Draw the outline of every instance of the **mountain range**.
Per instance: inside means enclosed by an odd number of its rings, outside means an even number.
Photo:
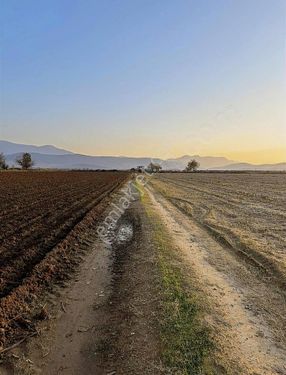
[[[140,166],[147,166],[152,161],[161,165],[163,169],[174,170],[181,170],[185,168],[188,162],[192,159],[196,159],[200,164],[200,169],[219,170],[258,170],[281,171],[286,171],[286,163],[270,164],[264,164],[256,165],[248,163],[242,163],[230,160],[224,157],[219,157],[192,155],[186,155],[178,158],[164,159],[145,157],[104,156],[91,156],[78,154],[50,145],[38,146],[13,143],[8,141],[0,140],[0,152],[4,153],[8,166],[16,165],[15,160],[24,152],[30,152],[35,163],[35,167],[41,168],[72,169],[117,169],[121,170],[133,168]]]

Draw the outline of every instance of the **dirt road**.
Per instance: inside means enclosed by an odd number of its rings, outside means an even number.
[[[0,375],[22,374],[27,375],[80,374],[111,375],[200,374],[263,375],[286,374],[285,325],[285,297],[282,290],[258,275],[260,271],[219,243],[201,227],[153,188],[152,183],[145,188],[144,196],[140,201],[138,193],[128,210],[121,216],[115,229],[110,233],[111,245],[106,245],[98,239],[92,243],[76,274],[62,287],[57,288],[45,301],[49,318],[38,326],[39,335],[10,351],[8,359],[0,369]],[[187,287],[186,298],[174,296],[171,289],[172,306],[169,311],[172,317],[168,316],[171,334],[182,325],[180,303],[189,310],[199,311],[196,305],[188,305],[198,297],[204,305],[203,325],[211,329],[212,339],[215,345],[213,353],[202,351],[212,358],[208,371],[203,370],[204,358],[195,356],[196,372],[192,370],[176,347],[172,348],[172,342],[162,325],[165,293],[160,282],[174,272],[169,267],[164,275],[158,266],[162,247],[169,252],[168,263],[173,258],[177,268],[184,274],[182,285],[192,284],[191,293]],[[190,356],[195,349],[192,337],[188,336],[183,344]],[[164,362],[166,357],[165,346],[167,342],[169,356],[175,356],[173,368],[168,368]],[[158,228],[166,242],[156,242],[156,232]],[[185,367],[180,368],[176,363],[176,355]],[[117,192],[113,201],[117,202],[123,192]],[[196,338],[195,345],[202,343]]]
[[[212,326],[216,342],[218,361],[224,364],[232,374],[286,374],[285,319],[286,315],[285,294],[279,289],[260,279],[257,274],[257,269],[252,268],[228,249],[221,245],[203,229],[150,186],[148,190],[154,208],[163,221],[179,250],[185,255],[185,259],[191,267],[193,274],[201,288],[201,294],[205,295],[206,300],[210,304],[208,318],[208,322]]]

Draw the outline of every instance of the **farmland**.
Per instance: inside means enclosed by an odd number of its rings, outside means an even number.
[[[22,312],[27,312],[32,299],[42,288],[61,276],[61,272],[69,268],[74,263],[73,254],[77,254],[81,248],[82,242],[81,237],[90,226],[94,225],[108,200],[110,193],[118,187],[126,178],[127,174],[123,173],[65,172],[38,172],[18,173],[9,172],[0,174],[0,213],[1,219],[0,238],[1,242],[0,249],[0,323],[1,329],[0,348],[12,334],[17,334],[21,324],[14,318]]]
[[[286,229],[286,174],[265,174],[247,173],[243,174],[221,173],[179,174],[172,175],[164,173],[154,180],[154,186],[164,194],[175,205],[199,223],[219,240],[237,251],[248,260],[253,262],[280,280],[286,280],[286,241],[285,237]]]
[[[1,209],[0,294],[0,357],[3,361],[0,370],[7,374],[54,374],[65,370],[71,374],[166,374],[277,375],[285,373],[286,349],[286,316],[285,293],[286,268],[285,245],[285,173],[158,173],[146,176],[146,184],[141,185],[135,175],[123,172],[30,172],[4,172],[0,174]],[[98,234],[98,225],[102,225],[115,209],[118,215],[117,223],[108,229],[108,244]],[[129,204],[123,210],[120,202],[129,200]]]
[[[153,206],[167,230],[171,233],[177,248],[184,257],[181,263],[189,265],[184,274],[189,273],[189,279],[197,284],[195,290],[208,308],[205,318],[212,328],[215,345],[217,349],[215,362],[224,367],[226,372],[232,374],[285,374],[286,346],[286,324],[285,285],[286,267],[285,238],[286,174],[276,173],[193,173],[189,174],[173,173],[161,173],[152,178],[147,189]]]

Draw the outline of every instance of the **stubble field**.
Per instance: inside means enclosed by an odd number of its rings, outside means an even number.
[[[162,173],[152,180],[152,184],[180,209],[194,219],[223,244],[229,247],[247,260],[255,264],[268,274],[274,277],[281,284],[285,286],[286,278],[286,241],[285,237],[286,229],[286,174],[282,173],[209,173],[175,174]]]
[[[195,289],[199,297],[203,299],[206,310],[205,318],[211,328],[213,339],[215,343],[215,362],[224,368],[230,374],[285,374],[286,342],[285,329],[286,325],[285,296],[286,274],[285,231],[286,173],[260,173],[254,172],[240,173],[213,172],[209,173],[161,173],[150,179],[149,192],[156,209],[175,241],[176,246],[184,256],[182,263],[188,265],[189,279],[197,283]]]

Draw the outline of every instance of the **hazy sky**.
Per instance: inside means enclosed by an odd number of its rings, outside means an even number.
[[[185,154],[220,155],[239,160],[254,162],[273,162],[286,161],[286,125],[285,30],[286,0],[47,0],[0,0],[1,47],[1,113],[0,138],[17,142],[37,144],[52,144],[85,154],[102,155],[122,155],[172,157]]]

